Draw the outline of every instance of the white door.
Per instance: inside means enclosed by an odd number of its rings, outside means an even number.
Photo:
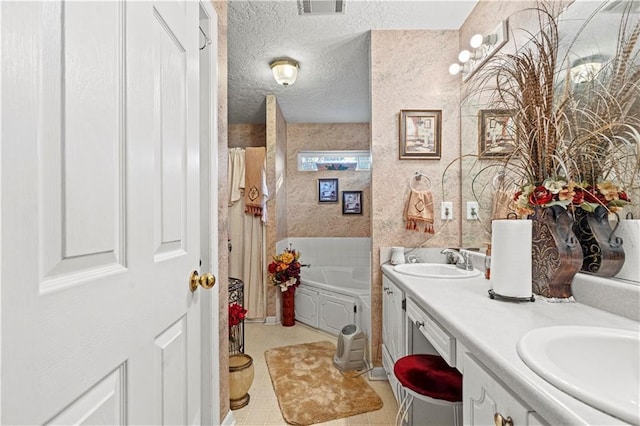
[[[200,250],[199,229],[198,74],[198,2],[157,1],[120,2],[1,2],[2,83],[0,172],[1,176],[1,362],[2,380],[0,421],[4,424],[195,424],[200,422],[200,304],[204,289],[188,290],[188,273],[198,268]]]

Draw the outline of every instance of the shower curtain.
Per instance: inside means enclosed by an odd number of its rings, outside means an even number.
[[[244,306],[247,311],[247,319],[265,319],[265,278],[266,272],[264,260],[265,256],[265,231],[263,223],[263,218],[249,214],[245,214],[244,191],[245,181],[245,150],[241,148],[229,148],[228,167],[229,197],[229,229],[232,248],[229,257],[229,276],[240,279],[244,282]]]

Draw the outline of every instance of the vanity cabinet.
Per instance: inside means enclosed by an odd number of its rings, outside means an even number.
[[[397,381],[393,373],[394,364],[400,358],[406,354],[405,341],[405,318],[404,303],[405,297],[404,292],[389,279],[383,275],[382,300],[382,346],[383,366],[392,389],[397,400],[399,400]]]
[[[468,353],[464,355],[463,396],[463,423],[470,426],[483,425],[499,425],[510,426],[541,425],[545,424],[539,416],[509,390],[472,355]]]

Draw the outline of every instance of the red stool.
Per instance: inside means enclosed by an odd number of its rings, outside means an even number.
[[[453,408],[454,425],[460,425],[462,421],[461,409],[462,405],[462,376],[456,369],[449,366],[442,357],[436,355],[414,354],[400,358],[394,365],[394,374],[402,388],[401,390],[404,394],[396,418],[396,423],[401,425],[415,397],[432,404],[449,406]]]

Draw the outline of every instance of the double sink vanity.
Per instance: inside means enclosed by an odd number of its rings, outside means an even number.
[[[397,384],[393,375],[393,365],[400,357],[412,353],[437,353],[463,374],[463,424],[468,425],[589,425],[640,424],[640,325],[638,321],[578,302],[551,302],[540,298],[533,302],[516,302],[489,298],[488,291],[492,286],[480,270],[466,271],[455,266],[435,263],[411,263],[393,266],[389,264],[382,265],[383,279],[383,365],[393,390],[397,393]],[[412,424],[419,425],[429,423],[428,415],[414,410]]]

